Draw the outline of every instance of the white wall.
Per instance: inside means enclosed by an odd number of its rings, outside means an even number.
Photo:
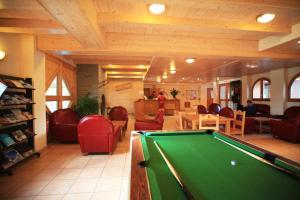
[[[4,60],[0,61],[0,74],[22,77],[27,77],[33,79],[33,85],[36,89],[34,92],[34,100],[36,104],[34,106],[34,116],[37,118],[34,122],[34,127],[37,134],[35,138],[35,146],[36,150],[40,150],[46,146],[46,125],[45,102],[45,57],[44,53],[37,51],[35,45],[35,40],[34,36],[17,34],[0,33],[0,48],[6,52],[7,56]]]

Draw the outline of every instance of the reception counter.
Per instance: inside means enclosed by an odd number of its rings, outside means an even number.
[[[134,104],[135,110],[135,114],[136,118],[142,118],[146,115],[156,115],[157,112],[159,107],[158,105],[158,101],[156,100],[150,100],[138,99]],[[165,101],[165,105],[164,106],[166,115],[174,115],[174,111],[176,110],[180,110],[180,101],[177,99],[170,99]]]

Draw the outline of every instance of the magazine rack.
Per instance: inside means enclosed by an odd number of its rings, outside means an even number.
[[[35,137],[33,122],[35,119],[33,115],[33,107],[35,103],[33,101],[33,91],[35,90],[32,86],[32,78],[22,78],[4,75],[0,75],[0,91],[2,91],[0,94],[0,171],[12,175],[12,170],[15,166],[33,155],[40,156],[40,153],[34,150],[34,135]]]

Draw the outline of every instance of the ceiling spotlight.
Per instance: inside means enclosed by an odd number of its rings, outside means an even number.
[[[2,50],[0,50],[0,60],[3,60],[5,57],[6,53]]]
[[[167,79],[167,73],[165,73],[167,72],[163,73],[162,77],[163,79]]]
[[[246,64],[246,67],[249,68],[254,69],[252,68],[257,68],[259,66],[256,64]]]
[[[198,81],[202,80],[198,77],[197,80]]]
[[[299,44],[300,44],[300,40],[296,42],[298,43]]]
[[[171,75],[172,74],[175,74],[176,73],[176,69],[172,69],[174,70],[170,70]]]
[[[154,14],[156,15],[160,14],[164,12],[166,7],[164,4],[160,4],[154,3],[155,4],[150,4],[149,7],[149,11]]]
[[[266,13],[266,14],[259,15],[257,18],[257,22],[262,23],[267,23],[271,21],[275,18],[275,14],[270,13]]]
[[[112,66],[112,64],[107,65],[110,66]]]
[[[161,81],[161,77],[159,76],[157,76],[157,82],[160,83]]]
[[[186,58],[185,61],[186,63],[191,64],[195,62],[195,58]]]

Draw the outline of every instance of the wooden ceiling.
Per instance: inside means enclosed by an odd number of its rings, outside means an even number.
[[[216,76],[240,76],[244,74],[263,72],[274,68],[299,66],[300,56],[300,44],[296,44],[300,37],[300,0],[294,0],[208,0],[86,0],[0,0],[0,32],[11,33],[23,33],[36,35],[38,49],[47,53],[59,55],[78,64],[100,64],[105,65],[108,71],[120,72],[124,71],[138,72],[135,67],[131,68],[127,66],[150,66],[144,81],[156,81],[155,77],[160,75],[169,68],[170,62],[175,61],[177,73],[167,78],[166,82],[178,82],[184,77],[191,77],[191,82],[200,79],[204,82],[211,80]],[[153,15],[148,10],[149,3],[165,3],[166,11],[160,15]],[[277,15],[271,23],[265,24],[256,23],[256,17],[264,13],[273,13]],[[187,57],[193,57],[198,58],[194,64],[188,65],[182,61]],[[245,69],[246,64],[256,62],[259,67],[252,69]],[[123,73],[120,77],[127,76],[135,79],[134,73]],[[121,66],[117,68],[109,68],[114,65]]]

